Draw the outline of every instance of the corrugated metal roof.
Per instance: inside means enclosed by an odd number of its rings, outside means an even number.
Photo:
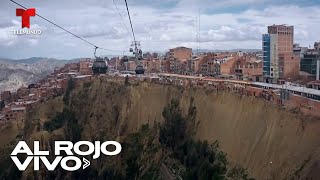
[[[320,90],[318,90],[310,88],[294,86],[289,84],[285,85],[287,84],[281,85],[275,84],[271,84],[259,82],[253,82],[252,84],[260,86],[267,87],[275,89],[286,89],[292,91],[294,91],[302,93],[306,93],[308,94],[320,96]]]
[[[11,111],[19,111],[26,110],[26,108],[24,107],[14,107],[16,108],[11,108]]]

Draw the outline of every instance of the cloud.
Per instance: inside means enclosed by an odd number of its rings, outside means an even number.
[[[30,46],[28,45],[34,46],[38,44],[39,36],[41,35],[16,35],[12,32],[15,30],[20,30],[21,28],[21,22],[20,22],[16,20],[11,20],[11,22],[6,24],[8,26],[0,27],[0,45],[8,47],[13,47],[18,44],[21,45],[25,44],[23,45]],[[42,27],[37,24],[33,24],[31,28],[33,30],[38,30],[45,31],[46,28]]]
[[[34,46],[38,44],[38,40],[36,39],[28,39],[29,44],[32,46]]]
[[[0,22],[0,28],[5,28],[13,26],[12,25],[12,23],[8,22]]]
[[[315,16],[320,13],[320,5],[316,3],[301,7],[299,1],[251,0],[161,0],[138,0],[136,1],[128,1],[137,40],[141,40],[143,51],[163,51],[175,46],[185,45],[193,48],[197,48],[196,37],[196,21],[199,7],[201,16],[201,40],[201,48],[212,49],[255,48],[261,48],[261,35],[267,32],[267,26],[274,24],[286,24],[295,26],[295,42],[307,46],[320,39],[317,31],[320,27],[320,19]],[[122,51],[129,49],[132,39],[130,26],[123,1],[115,0],[129,32],[124,25],[115,8],[112,1],[87,0],[83,1],[71,0],[65,1],[61,0],[51,1],[29,1],[17,0],[28,7],[35,7],[38,13],[70,31],[101,47]],[[3,0],[0,4],[0,54],[4,54],[9,57],[20,57],[39,56],[72,58],[77,57],[93,56],[93,47],[58,28],[38,17],[31,17],[31,28],[40,28],[43,32],[41,36],[13,36],[9,30],[21,28],[21,17],[15,17],[15,10],[16,6],[9,2]],[[103,51],[99,50],[99,54],[114,54],[114,52]],[[20,53],[15,53],[18,48]]]
[[[14,44],[18,38],[18,37],[14,35],[12,31],[18,26],[14,25],[15,21],[12,21],[12,23],[2,23],[4,24],[8,24],[5,26],[0,27],[0,44],[4,46],[10,46]]]

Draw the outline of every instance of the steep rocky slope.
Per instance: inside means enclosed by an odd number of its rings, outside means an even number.
[[[55,68],[61,67],[65,64],[73,61],[60,60],[44,58],[30,58],[23,60],[0,60],[0,92],[8,90],[12,91],[16,90],[22,86],[26,86],[32,83],[34,83],[43,78],[47,75],[54,71]]]
[[[14,91],[23,86],[26,86],[32,83],[34,83],[42,78],[44,78],[47,73],[41,74],[35,74],[22,69],[18,70],[19,69],[9,69],[8,67],[0,65],[0,92],[9,90],[10,91]]]
[[[121,83],[111,81],[106,79],[96,80],[92,83],[87,83],[75,89],[72,93],[70,101],[70,107],[74,111],[77,122],[82,127],[81,140],[114,140],[123,141],[127,134],[135,132],[143,125],[149,123],[151,127],[163,121],[162,110],[173,99],[178,99],[180,103],[183,114],[187,114],[190,106],[190,100],[194,98],[194,104],[197,109],[196,119],[198,123],[196,138],[202,140],[207,140],[212,143],[218,140],[222,150],[227,153],[228,160],[234,165],[238,164],[248,169],[249,173],[256,179],[302,179],[307,178],[319,179],[320,131],[320,120],[310,117],[304,117],[270,105],[259,99],[244,97],[225,92],[216,92],[208,89],[184,88],[145,83],[129,86],[125,86]],[[42,104],[38,107],[29,112],[24,131],[24,137],[33,140],[52,140],[69,138],[63,130],[59,129],[49,133],[42,131],[42,124],[52,119],[57,112],[62,112],[62,100],[55,99]],[[51,149],[50,143],[44,143],[47,148]]]

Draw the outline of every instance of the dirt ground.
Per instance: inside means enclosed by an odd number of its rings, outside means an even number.
[[[73,93],[73,100],[77,106],[77,117],[86,124],[87,129],[84,129],[84,137],[93,137],[99,134],[98,129],[104,127],[106,123],[112,123],[117,130],[120,137],[122,133],[134,132],[142,125],[148,123],[152,124],[163,121],[162,112],[163,108],[174,98],[179,99],[182,110],[185,114],[189,107],[190,99],[194,97],[194,102],[197,109],[197,120],[199,124],[197,131],[196,138],[212,143],[218,139],[221,148],[227,155],[229,162],[234,165],[238,164],[248,169],[250,175],[257,179],[264,179],[268,176],[272,179],[299,179],[310,174],[314,177],[320,177],[319,171],[315,170],[320,159],[320,120],[291,113],[268,104],[262,100],[251,97],[241,97],[237,95],[224,92],[214,92],[193,88],[185,89],[172,86],[144,83],[135,86],[121,87],[104,80],[96,80],[88,89],[78,88]],[[35,118],[40,118],[42,123],[58,112],[63,108],[62,100],[58,100],[46,102],[35,114]],[[0,133],[0,143],[5,143],[18,133],[14,126]]]

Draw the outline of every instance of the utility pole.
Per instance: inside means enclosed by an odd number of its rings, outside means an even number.
[[[136,68],[136,74],[144,74],[145,70],[142,63],[141,62],[142,58],[142,54],[140,42],[134,40],[131,45],[134,49],[131,48],[130,51],[131,53],[132,51],[135,56]]]
[[[128,71],[128,62],[125,62],[126,66],[126,74]]]
[[[200,13],[200,8],[198,8],[198,30],[197,45],[197,54],[200,55],[200,36],[201,38],[200,32],[201,27],[200,29],[200,27],[201,23],[200,25],[201,20]]]
[[[320,80],[320,59],[320,55],[315,56],[319,58],[319,59],[316,59],[317,63],[317,67],[316,65],[317,68],[316,73],[316,80]]]
[[[116,66],[115,64],[116,68],[115,66],[116,70],[117,72],[117,68],[118,62],[117,64],[118,60],[119,57],[117,57],[116,60]]]
[[[196,34],[197,50],[197,57],[200,53],[200,8],[198,8],[198,11],[196,17]]]
[[[160,58],[160,73],[164,72],[162,70],[162,58]]]

